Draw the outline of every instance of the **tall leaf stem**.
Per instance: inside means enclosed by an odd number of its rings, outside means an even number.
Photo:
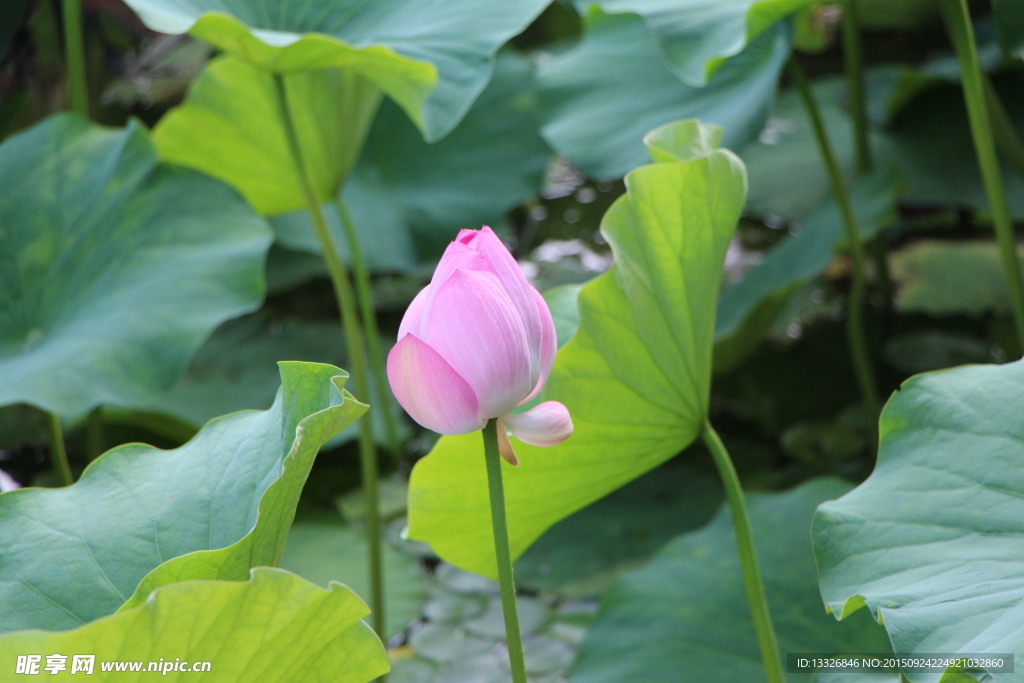
[[[859,173],[864,174],[872,171],[873,161],[868,133],[862,49],[859,30],[859,0],[846,0],[843,6],[844,10],[842,22],[842,41],[846,80],[854,132],[856,166]]]
[[[844,66],[854,138],[855,163],[858,175],[866,175],[872,171],[874,165],[869,133],[865,88],[865,74],[861,36],[859,31],[860,21],[859,0],[845,0],[842,24]],[[893,301],[891,280],[887,260],[887,240],[885,232],[880,232],[868,247],[877,275],[878,291],[884,303],[886,311],[891,311]]]
[[[990,79],[983,74],[982,78],[985,90],[987,106],[991,117],[992,129],[999,149],[1007,160],[1014,168],[1019,177],[1024,181],[1024,144],[1018,136],[1015,128]]]
[[[854,368],[861,394],[873,422],[881,412],[878,394],[867,346],[864,318],[864,306],[866,290],[866,272],[864,250],[860,231],[846,184],[825,130],[819,108],[804,72],[795,59],[790,58],[787,65],[788,71],[808,114],[819,151],[825,166],[833,194],[839,207],[850,251],[852,266],[852,283],[847,305],[846,331]]]
[[[744,585],[768,683],[783,683],[785,678],[778,646],[761,575],[748,512],[739,478],[725,446],[709,421],[705,420],[702,436],[718,470],[725,492],[735,532]]]
[[[358,233],[346,203],[339,197],[335,197],[334,204],[342,225],[351,260],[355,283],[355,287],[369,354],[369,361],[378,403],[381,408],[388,446],[394,456],[398,458],[400,449],[394,413],[388,400],[389,391],[379,329],[373,303],[372,290],[368,267],[361,246]]]
[[[52,412],[46,412],[46,418],[48,434],[50,445],[50,455],[52,464],[62,486],[67,486],[73,484],[73,478],[68,459],[59,416]]]
[[[975,150],[992,216],[1010,297],[1019,344],[1024,347],[1024,283],[1016,250],[1016,242],[992,132],[992,125],[986,101],[985,89],[966,0],[941,0],[940,6],[960,64],[962,84]]]
[[[62,7],[62,14],[65,45],[65,56],[68,97],[71,109],[76,114],[88,118],[88,95],[81,10],[81,0],[63,0]]]
[[[516,596],[506,518],[506,512],[502,474],[502,460],[499,453],[498,438],[498,419],[491,419],[483,429],[484,446],[493,533],[508,651],[513,683],[527,683],[524,654],[517,611]]]
[[[277,102],[295,173],[300,182],[310,218],[326,263],[340,312],[355,389],[360,396],[367,396],[369,387],[365,341],[362,334],[355,296],[346,266],[339,256],[322,210],[321,202],[316,192],[311,174],[303,156],[287,96],[287,91],[283,75],[275,74],[274,79]],[[378,465],[371,420],[365,417],[359,421],[359,445],[362,480],[366,503],[367,537],[369,549],[369,573],[371,581],[372,628],[385,640],[383,566],[381,550],[378,496]]]

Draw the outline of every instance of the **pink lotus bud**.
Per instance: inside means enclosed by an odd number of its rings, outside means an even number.
[[[567,439],[574,429],[566,407],[551,400],[514,416],[509,411],[537,397],[551,370],[557,346],[553,322],[547,303],[529,283],[518,264],[489,226],[479,230],[462,230],[443,255],[430,282],[412,301],[401,323],[397,343],[388,356],[387,369],[391,387],[400,404],[418,424],[441,434],[461,434],[481,429],[489,419],[498,418],[522,442],[540,446],[553,446]],[[505,459],[515,460],[510,445]]]

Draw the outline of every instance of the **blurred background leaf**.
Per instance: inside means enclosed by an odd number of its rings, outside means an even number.
[[[546,60],[540,70],[540,98],[542,133],[551,146],[587,175],[600,180],[619,178],[648,159],[641,140],[650,129],[677,119],[695,118],[724,127],[724,146],[735,149],[757,135],[766,117],[784,61],[789,53],[789,38],[781,27],[768,30],[740,55],[728,61],[705,87],[688,86],[677,79],[668,68],[642,20],[634,15],[607,15],[594,8],[585,15],[585,35],[577,45]]]
[[[0,233],[5,257],[0,264],[0,374],[0,405],[25,402],[74,421],[98,405],[140,406],[174,384],[201,343],[220,322],[258,307],[263,296],[263,265],[270,238],[266,224],[227,186],[194,172],[159,164],[147,134],[137,125],[115,130],[101,128],[70,115],[58,115],[0,146],[0,182],[6,190],[0,201]]]

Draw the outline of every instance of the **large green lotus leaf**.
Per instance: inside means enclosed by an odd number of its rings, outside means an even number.
[[[578,9],[583,10],[592,5],[597,5],[610,14],[631,13],[640,15],[655,38],[662,54],[668,65],[678,78],[691,85],[702,87],[726,59],[740,53],[748,43],[776,23],[803,8],[813,4],[812,0],[573,0]]]
[[[469,0],[305,0],[287,3],[270,0],[126,0],[148,26],[157,32],[178,34],[187,32],[227,52],[248,60],[263,69],[281,72],[307,71],[339,66],[362,74],[402,106],[430,140],[441,138],[457,124],[492,75],[494,54],[508,40],[524,30],[550,0],[504,0],[498,3]]]
[[[334,583],[326,591],[288,572],[271,568],[256,568],[247,581],[191,581],[160,588],[144,604],[71,630],[57,633],[35,630],[16,632],[0,637],[0,665],[6,673],[14,672],[19,655],[42,654],[39,673],[47,680],[76,680],[88,675],[80,671],[72,674],[72,654],[94,654],[93,674],[85,680],[112,681],[151,681],[158,674],[144,672],[149,663],[164,664],[210,662],[209,672],[158,670],[162,681],[192,681],[196,680],[281,682],[324,680],[363,683],[390,669],[383,644],[361,620],[369,611],[363,601],[346,586]],[[47,654],[66,654],[66,670],[56,674],[46,672]],[[103,662],[141,662],[141,672],[103,671]]]
[[[306,207],[302,184],[294,168],[275,89],[274,75],[240,58],[222,57],[211,61],[193,83],[185,102],[162,118],[154,131],[154,140],[163,159],[202,171],[235,187],[263,215],[273,215]],[[379,104],[379,94],[368,83],[351,72],[338,69],[321,69],[282,76],[302,152],[319,199],[324,203],[335,196],[350,171]]]
[[[539,73],[541,133],[554,148],[588,176],[599,179],[614,179],[645,162],[646,156],[642,143],[644,133],[661,124],[687,116],[723,126],[726,146],[738,147],[756,136],[763,124],[776,88],[779,73],[789,52],[789,37],[779,28],[770,29],[735,58],[731,59],[704,88],[684,85],[668,69],[641,18],[631,14],[607,15],[594,8],[586,16],[584,37],[576,47],[543,63]]]
[[[842,220],[835,202],[830,198],[801,225],[798,233],[788,238],[769,252],[763,261],[746,272],[740,280],[725,288],[719,301],[715,335],[716,341],[715,370],[723,370],[733,366],[758,344],[792,293],[824,271],[838,251],[848,247]],[[869,240],[895,218],[895,206],[899,184],[896,175],[890,172],[879,172],[863,179],[851,191],[851,199],[863,240]]]
[[[372,268],[408,271],[417,265],[419,257],[437,258],[460,228],[502,224],[509,209],[537,195],[542,184],[544,171],[551,154],[536,128],[533,67],[530,62],[507,51],[498,55],[494,77],[457,128],[441,141],[428,145],[400,110],[390,102],[383,103],[358,163],[344,190],[344,198],[360,233],[366,258]],[[319,254],[319,248],[305,212],[275,218],[273,223],[282,245]],[[340,249],[346,254],[344,237],[333,210],[329,210],[329,219]],[[487,173],[481,173],[481,160],[486,160]]]
[[[289,531],[281,566],[294,572],[319,585],[326,586],[332,581],[343,582],[359,595],[371,595],[371,584],[368,572],[368,546],[365,530],[355,526],[345,526],[335,513],[329,517],[297,521]],[[386,603],[386,624],[390,636],[404,632],[410,622],[419,617],[427,595],[426,576],[415,558],[396,549],[385,541],[382,546]]]
[[[998,245],[989,241],[972,242],[960,241],[921,240],[890,255],[892,276],[897,288],[896,305],[900,311],[908,313],[923,313],[934,316],[971,315],[979,316],[991,312],[1008,313],[1012,309]],[[1024,251],[1018,255],[1024,266]],[[957,273],[955,278],[950,277],[950,273]]]
[[[685,671],[688,681],[763,681],[764,671],[743,584],[732,522],[725,506],[705,528],[673,538],[644,568],[619,578],[602,597],[600,612],[587,633],[570,676],[572,683],[613,683],[644,680],[677,680],[678,672]],[[884,630],[866,616],[840,624],[823,612],[816,584],[816,569],[808,532],[816,505],[849,491],[850,485],[836,479],[817,479],[785,493],[747,495],[748,504],[762,575],[782,657],[789,653],[891,653]],[[810,681],[811,674],[787,674],[787,681]]]
[[[814,519],[813,538],[820,575],[821,594],[828,608],[841,620],[865,605],[887,630],[895,650],[902,653],[968,653],[1021,652],[1024,647],[1024,445],[1024,360],[1008,364],[968,366],[919,375],[905,382],[887,403],[879,422],[880,446],[876,469],[864,483],[840,499],[821,505]],[[939,674],[908,674],[911,681],[937,681]],[[1021,681],[1018,674],[990,674],[993,681]]]
[[[195,172],[159,164],[146,132],[134,123],[123,129],[103,129],[71,115],[60,115],[6,141],[0,150],[0,254],[0,406],[23,401],[72,419],[101,404],[135,405],[172,386],[204,339],[220,322],[258,306],[263,294],[262,268],[271,235],[266,226],[229,187]]]
[[[506,468],[506,499],[513,555],[518,555],[547,527],[671,457],[692,441],[702,428],[709,394],[715,307],[724,257],[743,204],[746,185],[742,163],[730,152],[717,148],[721,129],[690,120],[664,126],[646,137],[655,163],[636,169],[626,177],[627,193],[611,206],[600,229],[616,254],[613,269],[584,286],[579,295],[581,323],[574,337],[560,350],[544,397],[565,403],[572,415],[576,433],[556,449],[517,445],[521,466]],[[479,433],[441,438],[431,453],[416,464],[410,481],[410,536],[430,543],[435,552],[452,564],[493,577],[495,571],[486,482]]]
[[[240,412],[210,421],[190,442],[170,452],[139,444],[120,445],[97,459],[74,485],[59,489],[21,489],[0,495],[0,577],[0,600],[6,607],[0,615],[0,632],[30,628],[68,629],[114,612],[137,590],[133,604],[141,604],[147,593],[159,585],[192,579],[244,580],[253,565],[277,565],[302,487],[319,446],[367,410],[342,389],[348,376],[333,366],[289,361],[281,364],[282,389],[272,409],[259,412]]]

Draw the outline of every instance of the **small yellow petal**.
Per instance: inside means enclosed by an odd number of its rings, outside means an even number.
[[[497,419],[497,430],[499,453],[510,465],[515,466],[519,465],[519,461],[512,445],[510,441],[504,424],[501,419]]]

